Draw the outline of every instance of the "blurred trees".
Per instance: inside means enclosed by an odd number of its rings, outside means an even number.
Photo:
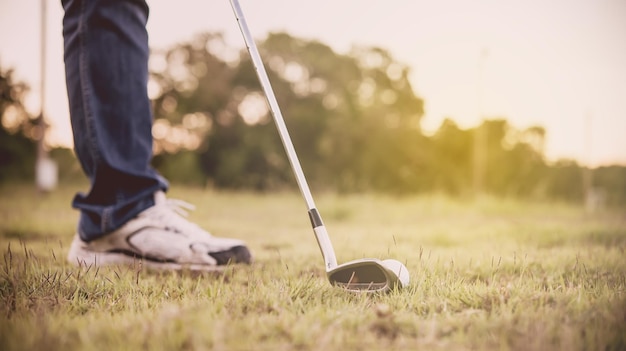
[[[485,155],[486,171],[483,188],[486,193],[501,196],[548,198],[583,201],[582,167],[566,160],[549,166],[544,159],[545,129],[537,126],[522,130],[515,129],[503,118],[493,118],[474,128],[463,130],[450,119],[445,120],[433,136],[425,136],[420,129],[424,101],[414,93],[408,78],[409,68],[398,62],[385,50],[374,47],[359,47],[342,56],[323,43],[293,37],[283,32],[269,35],[259,46],[273,88],[307,178],[313,187],[343,192],[372,190],[399,194],[437,191],[455,195],[466,195],[472,192],[472,163],[474,139],[480,133],[487,136]],[[294,179],[247,52],[228,48],[219,34],[202,34],[190,41],[153,55],[151,88],[154,99],[156,167],[171,180],[230,188],[273,189],[294,185]],[[594,186],[620,189],[611,197],[613,203],[626,203],[626,185],[620,176],[623,167],[602,170]]]
[[[606,204],[610,206],[617,206],[626,204],[626,167],[618,166],[605,166],[593,170],[594,174],[593,176],[594,180],[592,186],[600,191],[606,200]]]
[[[422,100],[414,94],[408,79],[408,67],[394,61],[386,51],[378,48],[360,48],[350,55],[339,55],[323,43],[298,39],[282,33],[270,35],[260,47],[279,104],[305,172],[315,185],[346,191],[373,189],[380,190],[395,190],[417,187],[410,177],[410,164],[414,163],[420,135],[419,124],[422,113]],[[219,55],[225,44],[219,35],[205,34],[157,55],[153,60],[162,61],[162,69],[154,72],[152,83],[158,93],[154,100],[156,117],[154,131],[157,153],[171,153],[186,149],[196,149],[204,180],[218,186],[263,189],[279,187],[291,182],[293,178],[251,62],[246,52],[240,52],[236,58],[229,61]],[[158,166],[164,156],[159,156],[155,162]]]
[[[28,90],[28,85],[13,80],[13,70],[5,70],[0,67],[0,163],[0,183],[12,179],[19,179],[28,178],[33,179],[36,154],[36,145],[33,139],[37,130],[35,126],[33,116],[29,115],[24,107],[23,102]]]
[[[585,196],[583,188],[583,168],[574,161],[562,160],[550,165],[544,158],[545,130],[537,126],[521,130],[514,128],[502,117],[492,118],[473,128],[463,130],[451,119],[446,119],[433,135],[425,135],[420,128],[424,102],[413,90],[408,78],[409,68],[396,60],[385,50],[374,47],[357,47],[347,54],[339,54],[323,43],[293,37],[284,33],[275,33],[268,36],[259,46],[268,74],[307,179],[313,188],[342,192],[373,191],[400,194],[440,192],[457,196],[471,195],[473,187],[473,148],[477,134],[486,135],[484,191],[491,195],[582,202]],[[153,129],[155,157],[152,164],[172,182],[236,189],[271,190],[295,186],[295,180],[246,49],[233,49],[227,46],[220,34],[206,33],[166,50],[153,52],[150,63],[151,77],[148,90],[153,102],[155,118]],[[33,117],[28,115],[22,103],[28,87],[12,80],[12,71],[0,71],[0,110],[2,121],[0,132],[0,180],[32,178],[35,153]],[[612,166],[595,169],[592,187],[611,205],[626,205],[626,167]],[[57,149],[50,152],[61,166],[61,178],[76,178],[81,172],[69,149]]]

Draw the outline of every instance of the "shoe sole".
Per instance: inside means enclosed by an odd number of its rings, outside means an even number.
[[[97,252],[86,250],[79,243],[73,242],[68,255],[68,261],[76,266],[83,267],[98,266],[127,265],[135,265],[139,263],[146,268],[157,270],[184,271],[183,270],[209,272],[222,272],[230,265],[217,265],[213,266],[200,264],[183,264],[172,262],[162,262],[154,261],[135,256],[131,256],[127,254],[114,252]]]

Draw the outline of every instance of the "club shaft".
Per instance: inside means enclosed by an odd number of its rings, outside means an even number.
[[[280,136],[298,184],[309,210],[316,208],[315,203],[313,199],[307,182],[303,172],[281,112],[272,88],[263,63],[253,38],[249,30],[238,0],[230,0],[246,45],[267,100]]]
[[[262,60],[249,29],[242,10],[238,0],[230,0],[233,10],[256,72],[268,103],[271,112],[276,125],[298,185],[307,206],[312,225],[326,265],[327,270],[334,268],[337,264],[333,248],[317,209],[297,155],[285,123]]]

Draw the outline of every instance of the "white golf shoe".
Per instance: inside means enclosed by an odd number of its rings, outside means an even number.
[[[240,240],[215,237],[195,224],[185,219],[186,211],[194,206],[179,200],[166,199],[164,192],[156,192],[155,197],[155,205],[145,210],[118,229],[96,240],[85,242],[76,234],[71,245],[67,260],[75,265],[98,266],[116,264],[132,264],[141,260],[143,265],[154,269],[176,270],[187,269],[195,271],[214,271],[223,269],[228,263],[251,263],[252,257],[245,243]]]

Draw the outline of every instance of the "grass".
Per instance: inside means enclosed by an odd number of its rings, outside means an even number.
[[[66,349],[165,350],[526,350],[626,350],[626,217],[624,209],[586,214],[582,208],[556,203],[533,203],[485,197],[474,201],[456,200],[437,195],[398,198],[375,195],[317,195],[318,206],[328,228],[340,262],[365,257],[397,258],[406,264],[412,276],[409,288],[382,295],[351,294],[331,287],[326,280],[321,256],[310,228],[302,199],[296,193],[257,194],[174,187],[169,195],[197,204],[190,218],[220,235],[246,239],[256,257],[253,266],[231,266],[222,274],[161,273],[145,271],[139,261],[133,266],[77,268],[64,261],[78,215],[69,206],[73,193],[86,187],[65,185],[50,195],[39,195],[28,185],[0,187],[0,324],[0,350]]]

